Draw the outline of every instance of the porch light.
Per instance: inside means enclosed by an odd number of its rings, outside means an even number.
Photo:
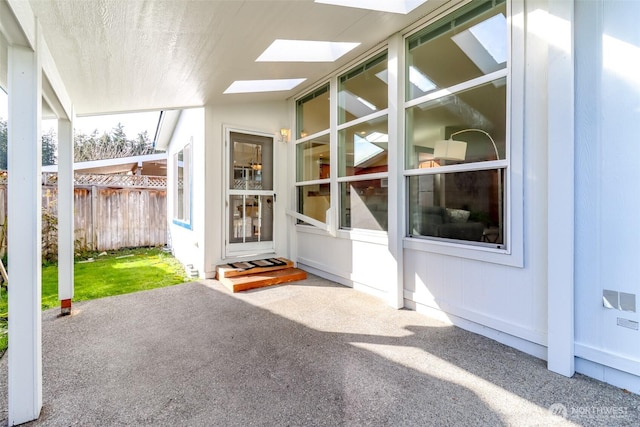
[[[289,141],[291,130],[286,128],[281,128],[280,131],[280,141],[285,143]]]

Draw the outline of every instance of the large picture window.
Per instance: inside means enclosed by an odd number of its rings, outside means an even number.
[[[411,237],[463,241],[503,248],[505,240],[504,196],[508,163],[507,113],[508,39],[505,1],[485,1],[472,3],[409,37],[406,43],[405,127],[406,131],[405,156],[405,170],[407,197],[407,235]]]
[[[174,223],[191,227],[191,217],[190,213],[191,203],[191,142],[182,149],[173,155],[174,183],[174,192],[173,215]]]

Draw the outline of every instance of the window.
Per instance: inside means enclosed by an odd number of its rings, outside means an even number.
[[[304,138],[319,132],[328,131],[330,124],[330,110],[329,85],[325,85],[314,92],[297,101],[297,138]]]
[[[387,53],[383,52],[342,74],[335,78],[337,98],[332,104],[329,95],[331,86],[328,84],[297,101],[297,119],[296,172],[298,213],[323,223],[329,223],[326,214],[332,205],[332,199],[338,201],[339,217],[339,227],[343,229],[359,229],[387,231],[388,194],[388,151],[389,147],[388,120]],[[331,130],[332,116],[336,125]],[[332,187],[338,192],[332,195]]]
[[[173,156],[174,174],[175,183],[174,204],[174,223],[186,226],[190,229],[191,221],[190,211],[191,203],[191,142]]]
[[[297,138],[296,152],[297,212],[322,223],[327,223],[326,213],[331,205],[330,178],[331,171],[330,139],[329,131],[330,125],[330,110],[329,85],[327,84],[296,102],[297,129]]]
[[[387,218],[388,206],[387,187],[382,185],[382,180],[388,178],[388,149],[389,143],[387,110],[388,104],[387,69],[387,54],[383,53],[352,69],[338,77],[338,177],[340,196],[339,200],[340,220],[339,224],[341,229],[361,229],[387,231],[388,227]]]
[[[463,241],[503,248],[505,240],[504,200],[508,161],[507,114],[508,38],[505,1],[474,2],[409,37],[406,44],[405,130],[405,173],[407,197],[407,236],[418,238]]]

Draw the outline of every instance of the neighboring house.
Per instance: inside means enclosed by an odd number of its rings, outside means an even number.
[[[32,71],[33,43],[17,42],[16,27],[46,43],[61,70],[53,66],[45,49],[41,65],[49,83],[42,88],[47,105],[59,117],[64,141],[72,105],[79,114],[157,108],[165,110],[156,145],[168,152],[168,226],[174,254],[185,264],[192,264],[203,277],[213,277],[217,263],[278,255],[292,258],[303,269],[380,297],[393,307],[408,307],[489,337],[548,361],[548,369],[570,377],[577,371],[640,394],[639,264],[637,255],[640,167],[638,104],[640,97],[640,34],[637,30],[640,2],[593,0],[428,1],[407,14],[370,11],[311,2],[169,2],[156,42],[128,51],[137,41],[113,35],[108,47],[133,64],[145,59],[157,65],[143,79],[106,65],[106,55],[91,55],[85,71],[70,59],[86,51],[68,47],[68,40],[90,31],[57,22],[61,18],[93,16],[89,9],[73,10],[62,1],[32,2],[43,32],[35,31],[23,1],[6,1],[17,19],[0,27],[6,39],[22,48],[13,50],[15,90],[28,99],[38,99],[38,86],[17,79],[22,66]],[[338,59],[297,59],[294,64],[261,54],[275,39],[296,38],[362,43]],[[242,88],[259,78],[302,78],[269,93]],[[38,377],[38,345],[26,339],[20,352],[34,361],[13,378]],[[123,90],[90,99],[85,95],[95,74]],[[9,380],[19,394],[9,408],[34,409],[27,392]],[[38,169],[29,160],[29,144],[13,157],[15,168]],[[13,147],[34,133],[36,119],[27,116]],[[14,196],[14,203],[31,213],[33,203]],[[36,255],[23,248],[21,262],[31,262]],[[129,15],[144,14],[133,1]],[[38,118],[37,107],[19,104]],[[28,294],[13,304],[28,306]],[[148,46],[172,46],[166,53]],[[318,53],[320,48],[307,48],[303,54]],[[127,21],[114,11],[119,26]]]
[[[74,162],[73,167],[74,172],[85,174],[119,174],[138,175],[161,176],[166,176],[167,164],[167,153],[152,154],[109,159],[96,160],[79,162]],[[58,165],[42,166],[42,172],[58,172]]]

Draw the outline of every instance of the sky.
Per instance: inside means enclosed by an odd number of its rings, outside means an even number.
[[[151,141],[154,137],[159,117],[159,111],[148,112],[108,115],[104,116],[76,117],[74,124],[74,129],[78,132],[90,134],[97,128],[99,135],[105,132],[109,132],[120,123],[124,126],[124,131],[128,138],[132,139],[136,138],[138,134],[147,130],[150,139]],[[0,89],[0,117],[7,121],[8,113],[8,101],[6,93]],[[42,131],[45,132],[52,128],[57,129],[56,120],[43,120]]]

